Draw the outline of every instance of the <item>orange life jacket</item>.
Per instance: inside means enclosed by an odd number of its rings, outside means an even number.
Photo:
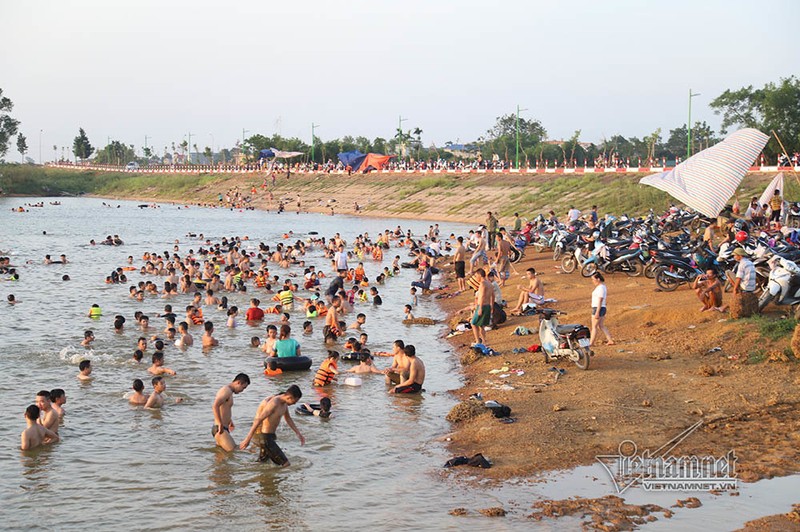
[[[317,371],[313,383],[314,386],[325,386],[331,383],[334,379],[336,375],[330,368],[337,369],[336,361],[332,359],[326,359]]]

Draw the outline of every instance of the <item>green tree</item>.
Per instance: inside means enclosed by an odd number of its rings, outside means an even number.
[[[6,155],[11,138],[17,133],[20,122],[8,115],[13,109],[13,102],[8,98],[3,96],[3,92],[0,88],[0,160]]]
[[[211,148],[207,146],[206,146],[204,150],[204,154],[207,159],[207,164],[209,164],[213,165],[213,153]]]
[[[83,128],[79,128],[79,134],[74,138],[73,145],[73,153],[75,157],[81,160],[88,159],[94,151],[94,149],[91,145],[87,136]]]
[[[496,124],[487,131],[485,139],[481,144],[484,159],[490,159],[495,153],[508,161],[510,152],[516,153],[517,131],[517,114],[508,114],[496,118]],[[537,158],[541,158],[543,154],[543,149],[533,150],[545,139],[547,132],[539,120],[519,118],[519,144],[521,153],[533,155]],[[555,146],[557,153],[562,153],[561,146]]]
[[[692,128],[692,153],[694,154],[712,145],[716,144],[719,140],[709,125],[704,121],[702,122],[695,122]],[[679,158],[685,158],[686,153],[688,133],[686,123],[678,128],[670,130],[670,134],[665,146],[666,151],[672,159]]]
[[[387,145],[387,141],[383,138],[377,136],[372,142],[372,148],[375,153],[384,154],[388,153]]]
[[[789,154],[800,150],[800,79],[792,76],[782,79],[777,83],[767,83],[762,89],[754,89],[752,85],[736,90],[727,90],[711,102],[710,106],[715,113],[722,116],[721,133],[726,134],[728,128],[735,125],[759,129],[768,135],[772,130],[779,135]],[[774,161],[776,156],[782,151],[776,140],[772,137],[765,148],[765,153]]]
[[[16,147],[17,145],[17,150],[21,155],[21,160],[24,164],[24,158],[25,154],[28,150],[28,147],[26,137],[22,133],[18,133],[17,138]]]
[[[132,161],[136,160],[136,156],[132,147],[119,141],[113,140],[105,147],[97,152],[95,160],[100,164],[110,164],[119,165],[123,164],[127,161]]]

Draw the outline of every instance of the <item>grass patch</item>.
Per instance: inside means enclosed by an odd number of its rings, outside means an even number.
[[[762,338],[773,341],[780,340],[784,338],[791,337],[797,324],[797,320],[792,317],[777,319],[770,319],[764,316],[754,316],[745,320],[757,327]]]
[[[746,361],[747,364],[754,364],[763,363],[767,358],[767,354],[765,350],[761,349],[758,349],[748,354],[748,357]]]

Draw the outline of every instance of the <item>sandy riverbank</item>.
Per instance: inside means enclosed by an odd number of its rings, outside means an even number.
[[[654,280],[617,274],[607,276],[609,311],[607,323],[618,345],[597,347],[588,372],[565,361],[545,363],[541,353],[512,354],[512,349],[538,344],[538,335],[511,336],[518,324],[538,331],[538,317],[512,317],[496,331],[487,332],[487,344],[502,354],[496,357],[484,357],[464,368],[467,383],[456,393],[462,400],[477,392],[512,407],[513,424],[501,424],[488,413],[456,425],[450,437],[453,454],[471,456],[479,451],[494,461],[494,467],[481,473],[494,481],[593,464],[597,455],[615,455],[622,440],[634,440],[639,449],[656,449],[700,419],[706,423],[676,449],[674,453],[722,456],[730,450],[736,451],[739,479],[748,482],[798,472],[800,421],[795,414],[798,400],[795,391],[800,379],[799,366],[788,350],[791,334],[769,339],[782,310],[770,306],[763,319],[731,320],[717,312],[702,312],[694,293],[685,286],[672,293],[657,292]],[[548,296],[559,300],[550,306],[569,312],[561,322],[590,324],[591,282],[577,274],[562,274],[549,253],[530,254],[516,268],[520,272],[533,265],[542,276]],[[469,316],[463,309],[470,303],[471,293],[442,300],[454,323]],[[473,336],[468,332],[450,340],[459,354],[467,353]],[[504,298],[515,303],[521,278],[516,275],[503,290]],[[525,375],[502,378],[489,371],[505,367],[523,370]],[[567,370],[556,382],[552,365]]]

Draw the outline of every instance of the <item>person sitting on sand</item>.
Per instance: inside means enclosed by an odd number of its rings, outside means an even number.
[[[710,310],[716,310],[720,312],[724,312],[728,306],[722,306],[723,288],[721,283],[714,270],[708,269],[705,275],[697,276],[692,286],[698,298],[704,304],[699,311],[704,312]]]
[[[526,274],[529,281],[527,288],[520,284],[521,293],[516,306],[509,311],[513,315],[519,315],[527,304],[532,304],[538,306],[543,304],[545,300],[544,295],[544,284],[538,279],[535,268],[531,267],[526,270]]]

